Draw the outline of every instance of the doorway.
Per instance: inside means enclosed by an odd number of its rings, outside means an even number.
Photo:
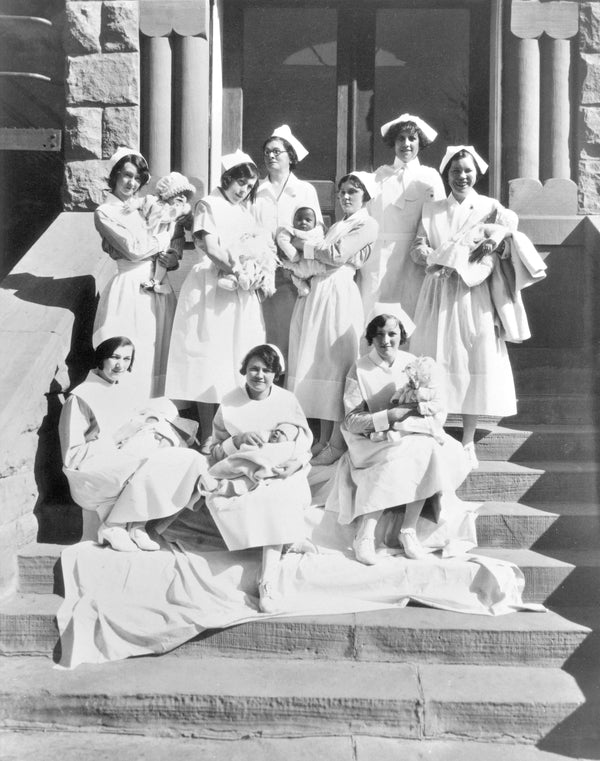
[[[264,140],[277,125],[287,122],[310,152],[298,169],[302,177],[329,186],[335,178],[352,169],[372,170],[394,158],[380,139],[379,126],[402,112],[414,113],[427,120],[440,135],[423,156],[423,163],[437,167],[447,144],[472,143],[484,154],[488,153],[489,127],[490,3],[485,0],[433,1],[398,0],[392,4],[366,0],[358,4],[350,2],[260,3],[231,0],[225,7],[224,30],[224,79],[226,87],[236,83],[242,96],[224,103],[224,136],[228,135],[225,122],[238,124],[243,149],[258,157]],[[224,152],[240,145],[223,145]]]

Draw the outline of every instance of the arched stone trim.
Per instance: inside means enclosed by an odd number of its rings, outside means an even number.
[[[209,28],[209,0],[140,0],[140,32],[147,37],[156,37],[167,36],[173,33],[186,37],[198,36],[208,40]]]

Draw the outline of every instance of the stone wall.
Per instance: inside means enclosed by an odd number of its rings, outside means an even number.
[[[600,1],[581,1],[578,53],[579,77],[575,96],[579,101],[578,137],[576,149],[579,175],[578,181],[579,197],[579,210],[581,214],[600,214]]]
[[[138,148],[140,115],[139,102],[139,15],[138,0],[66,0],[63,39],[65,58],[65,92],[66,108],[64,142],[65,174],[63,192],[64,210],[79,210],[92,209],[101,202],[106,184],[106,170],[102,160],[109,158],[116,148],[122,145]]]

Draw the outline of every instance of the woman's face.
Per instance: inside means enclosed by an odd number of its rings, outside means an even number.
[[[259,356],[252,356],[248,362],[246,369],[245,381],[252,399],[261,399],[268,396],[275,377],[275,373],[270,371],[264,361]]]
[[[401,335],[398,323],[395,319],[390,318],[386,321],[385,325],[379,328],[373,338],[373,343],[379,356],[384,360],[391,363],[395,358],[400,342]]]
[[[250,192],[257,181],[257,177],[255,176],[251,178],[241,178],[233,180],[227,189],[223,190],[223,192],[227,199],[233,204],[239,204],[247,198]]]
[[[474,160],[471,155],[465,157],[452,160],[448,175],[448,182],[452,193],[456,200],[460,202],[465,199],[476,182],[477,178],[477,172]]]
[[[282,141],[276,138],[267,141],[264,151],[264,158],[265,166],[269,175],[274,171],[286,173],[290,171],[290,159],[288,154]]]
[[[132,360],[133,352],[133,348],[130,344],[116,348],[111,356],[104,360],[102,367],[99,374],[106,380],[111,383],[117,382],[129,368]]]
[[[419,138],[417,133],[411,134],[411,130],[401,130],[396,137],[394,147],[396,157],[405,164],[417,157],[419,150]]]
[[[363,191],[355,187],[350,180],[346,180],[340,187],[338,191],[339,202],[345,215],[350,215],[361,209],[363,204]]]
[[[114,195],[121,200],[125,201],[133,197],[140,187],[140,178],[136,168],[131,162],[126,162],[122,168],[117,174],[115,186]]]

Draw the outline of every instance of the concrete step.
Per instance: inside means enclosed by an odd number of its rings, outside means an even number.
[[[294,617],[252,622],[227,629],[207,632],[174,651],[177,655],[203,657],[214,655],[251,658],[281,657],[303,659],[443,663],[460,664],[560,666],[577,651],[590,634],[590,627],[570,621],[557,613],[523,612],[495,617],[465,614],[411,605],[405,608],[352,614]],[[57,595],[18,595],[0,606],[0,655],[44,655],[57,654],[58,633],[55,616],[61,601]]]
[[[516,461],[520,462],[533,460],[542,461],[595,461],[599,431],[596,426],[588,425],[530,425],[527,430],[520,429],[513,424],[509,423],[505,425],[483,426],[478,429],[476,446],[478,459],[485,460]]]
[[[58,732],[14,731],[0,731],[0,747],[4,761],[21,761],[34,758],[45,760],[56,759],[63,761],[113,761],[117,757],[125,760],[162,761],[172,758],[182,761],[303,761],[326,758],[330,761],[429,761],[508,761],[573,761],[574,753],[582,761],[597,757],[594,746],[588,743],[587,748],[578,743],[578,749],[570,747],[568,756],[550,749],[543,750],[532,745],[495,743],[455,740],[405,740],[349,734],[338,737],[273,738],[247,737],[240,740],[222,740],[187,737],[155,737],[99,732],[62,731]]]
[[[210,657],[202,660],[166,655],[159,658],[140,658],[62,671],[53,670],[49,659],[34,657],[5,658],[0,693],[0,722],[5,729],[101,729],[105,731],[214,738],[335,736],[353,734],[419,740],[453,739],[525,743],[537,743],[584,704],[584,696],[573,677],[559,669],[522,667],[323,661],[270,660]],[[583,736],[579,725],[572,738],[598,738],[599,727],[591,725]]]
[[[529,424],[581,424],[586,425],[598,420],[598,411],[595,396],[591,393],[551,393],[543,394],[536,391],[536,393],[523,393],[518,395],[517,406],[517,415],[504,420],[516,425]]]
[[[472,501],[498,501],[534,503],[550,502],[594,502],[598,495],[598,464],[594,462],[538,462],[514,463],[498,461],[482,461],[479,468],[471,472],[457,492],[461,498]]]
[[[479,547],[475,553],[501,558],[517,564],[523,571],[526,581],[523,599],[527,602],[543,603],[549,595],[553,595],[573,571],[573,563],[524,549],[507,549],[491,547]],[[61,545],[32,544],[20,551],[18,558],[19,568],[19,592],[23,594],[62,594],[62,582],[59,561]],[[597,561],[593,562],[594,552],[580,553],[581,562],[591,563],[591,572],[594,577],[598,574]],[[600,582],[597,587],[600,595]]]
[[[478,513],[476,526],[479,546],[486,546],[512,548],[529,548],[541,552],[559,547],[583,548],[588,547],[597,547],[600,540],[600,506],[596,503],[541,503],[537,505],[493,501],[484,503]]]

